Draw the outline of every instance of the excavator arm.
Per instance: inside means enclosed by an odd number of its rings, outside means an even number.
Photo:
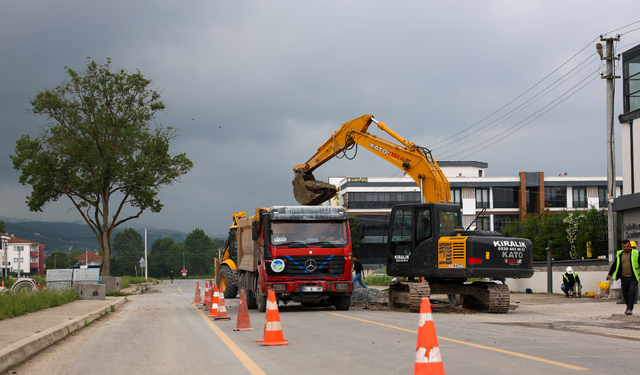
[[[416,183],[420,188],[424,203],[447,203],[451,201],[450,194],[449,182],[436,162],[431,155],[430,151],[404,139],[390,129],[383,123],[376,121],[372,115],[366,115],[343,124],[317,151],[305,164],[301,164],[294,167],[295,177],[293,181],[294,191],[294,196],[299,203],[305,205],[317,205],[334,196],[338,189],[333,185],[315,180],[312,173],[317,168],[334,157],[344,157],[346,151],[358,144],[406,172]],[[372,123],[376,123],[379,128],[394,138],[399,144],[376,136],[366,132]]]

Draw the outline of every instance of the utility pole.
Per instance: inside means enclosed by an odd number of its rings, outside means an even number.
[[[21,252],[23,251],[23,247],[22,246],[18,246],[17,248],[18,256],[18,261],[17,276],[18,280],[20,277],[21,259]]]
[[[613,43],[621,40],[618,34],[615,38],[600,38],[600,42],[596,43],[596,49],[601,57],[601,60],[605,60],[606,66],[605,72],[601,74],[601,78],[606,80],[606,118],[607,146],[606,150],[607,154],[607,177],[608,199],[608,255],[610,266],[613,262],[615,250],[617,249],[617,224],[616,215],[613,209],[613,201],[616,196],[615,144],[614,129],[613,123],[614,95],[614,79],[621,76],[615,76],[614,65],[614,60],[618,60],[621,58],[613,56]],[[603,54],[604,43],[606,43],[606,49]]]
[[[148,281],[148,268],[147,249],[147,228],[145,228],[145,247],[144,251],[145,261],[145,281]]]

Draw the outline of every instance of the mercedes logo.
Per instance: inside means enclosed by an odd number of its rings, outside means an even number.
[[[317,268],[317,262],[313,259],[307,259],[304,266],[306,271],[311,272],[315,271]]]

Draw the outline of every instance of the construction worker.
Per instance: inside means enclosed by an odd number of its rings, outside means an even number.
[[[580,280],[577,272],[572,271],[574,270],[570,266],[566,268],[566,272],[563,276],[563,283],[560,287],[565,294],[567,298],[577,291],[576,288],[577,287],[581,288]]]
[[[640,268],[639,259],[639,254],[637,250],[631,248],[630,240],[626,239],[622,241],[622,250],[617,251],[616,257],[607,276],[607,280],[611,279],[616,280],[621,279],[621,291],[627,307],[625,313],[627,315],[632,315],[633,308],[636,298],[639,276],[638,272]]]
[[[621,296],[621,298],[620,300],[615,303],[617,304],[626,304],[625,298]],[[630,244],[632,249],[636,249],[636,247],[637,245],[635,241],[630,241]],[[637,292],[636,294],[636,303],[637,301]]]

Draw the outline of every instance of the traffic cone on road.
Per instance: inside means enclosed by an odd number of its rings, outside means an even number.
[[[209,318],[215,318],[218,314],[219,295],[219,291],[218,290],[217,285],[215,285],[213,291],[213,298],[210,310]]]
[[[238,311],[237,323],[236,327],[233,331],[248,331],[253,330],[250,323],[250,319],[248,313],[248,308],[246,302],[244,288],[241,288],[240,293],[240,297]]]
[[[205,283],[205,288],[204,299],[203,303],[206,311],[207,309],[208,311],[210,302],[209,303],[210,297],[210,291],[209,284],[207,283]]]
[[[416,349],[414,371],[414,375],[428,374],[443,375],[445,374],[440,351],[438,344],[429,298],[423,298],[421,304],[417,342]]]
[[[222,292],[223,293],[219,293],[219,304],[217,314],[218,315],[213,318],[213,320],[231,320],[231,318],[227,315],[226,308],[224,300],[224,293]]]
[[[197,282],[196,288],[195,292],[194,303],[202,303],[201,292],[199,286],[199,282]]]
[[[282,329],[280,321],[277,303],[274,291],[269,288],[266,309],[266,320],[264,330],[264,338],[256,340],[257,342],[261,342],[260,346],[283,345],[288,345],[288,340],[283,337]]]

